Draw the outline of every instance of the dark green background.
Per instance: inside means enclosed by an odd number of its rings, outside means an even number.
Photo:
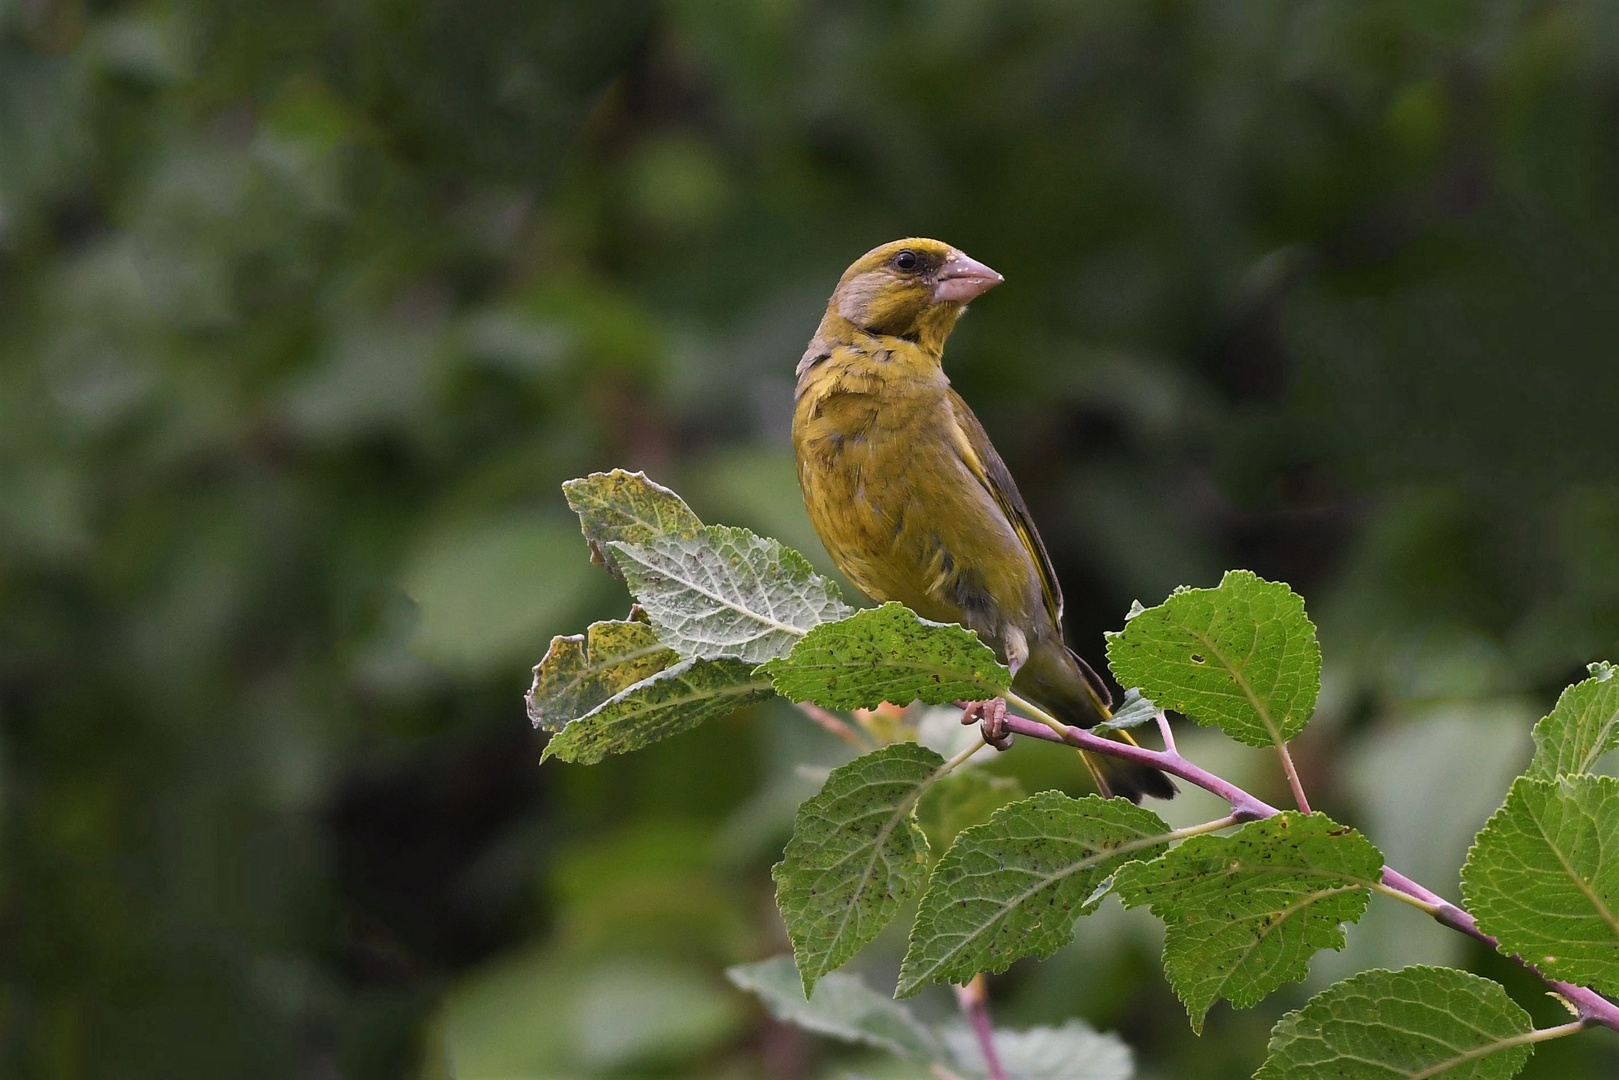
[[[718,972],[782,948],[767,876],[799,800],[840,751],[788,711],[766,708],[593,769],[538,762],[520,697],[549,636],[625,610],[618,584],[590,566],[557,484],[594,468],[637,466],[684,492],[702,516],[778,534],[825,564],[799,504],[786,436],[794,365],[841,268],[870,246],[908,233],[944,237],[1007,275],[952,339],[947,366],[1018,476],[1068,592],[1071,641],[1094,660],[1128,606],[1239,565],[1294,584],[1320,626],[1326,657],[1322,710],[1298,750],[1317,804],[1364,829],[1401,867],[1451,894],[1468,841],[1528,755],[1528,727],[1585,662],[1619,653],[1619,6],[1518,0],[939,0],[875,3],[420,0],[0,1],[0,1075],[24,1077],[810,1077],[906,1075],[770,1024]],[[1057,959],[994,980],[999,1018],[1020,1025],[1080,1015],[1129,1039],[1148,1077],[1247,1077],[1296,987],[1245,1013],[1218,1007],[1198,1040],[1157,972],[1155,924],[1109,905]],[[1454,961],[1500,976],[1542,1023],[1557,1019],[1540,986],[1409,911],[1378,899],[1345,955],[1318,957],[1314,986],[1361,966]],[[1619,1038],[1600,1031],[1541,1048],[1528,1076],[1613,1076]],[[1275,759],[1190,733],[1183,750],[1278,799]],[[1001,762],[1032,785],[1082,784],[1060,750],[1029,746]],[[875,982],[891,981],[901,939],[885,936],[860,965]]]

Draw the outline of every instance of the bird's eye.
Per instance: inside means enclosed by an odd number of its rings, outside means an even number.
[[[914,269],[918,263],[918,259],[915,253],[909,250],[903,250],[895,258],[894,262],[899,269],[908,271]]]

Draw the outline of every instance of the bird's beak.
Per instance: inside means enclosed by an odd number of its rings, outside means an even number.
[[[943,265],[936,274],[932,297],[934,302],[969,302],[1005,280],[999,273],[959,251],[953,251],[946,258]]]

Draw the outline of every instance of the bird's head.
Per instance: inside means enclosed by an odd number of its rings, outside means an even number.
[[[1004,280],[1000,274],[948,244],[927,238],[909,238],[882,245],[862,256],[845,271],[829,303],[828,315],[837,315],[862,331],[905,337],[937,352],[967,303]]]

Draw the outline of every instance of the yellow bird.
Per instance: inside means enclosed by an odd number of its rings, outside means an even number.
[[[798,368],[793,433],[801,489],[812,521],[833,560],[854,583],[876,601],[898,600],[929,620],[959,623],[977,632],[1014,672],[1013,689],[1067,723],[1087,728],[1110,715],[1110,693],[1095,672],[1065,645],[1061,632],[1062,598],[1049,558],[1013,479],[980,423],[942,370],[942,347],[967,303],[1003,281],[1001,275],[941,241],[914,237],[880,246],[860,258],[844,272]],[[1105,793],[1170,798],[1176,790],[1164,773],[1132,763],[1087,758]]]

